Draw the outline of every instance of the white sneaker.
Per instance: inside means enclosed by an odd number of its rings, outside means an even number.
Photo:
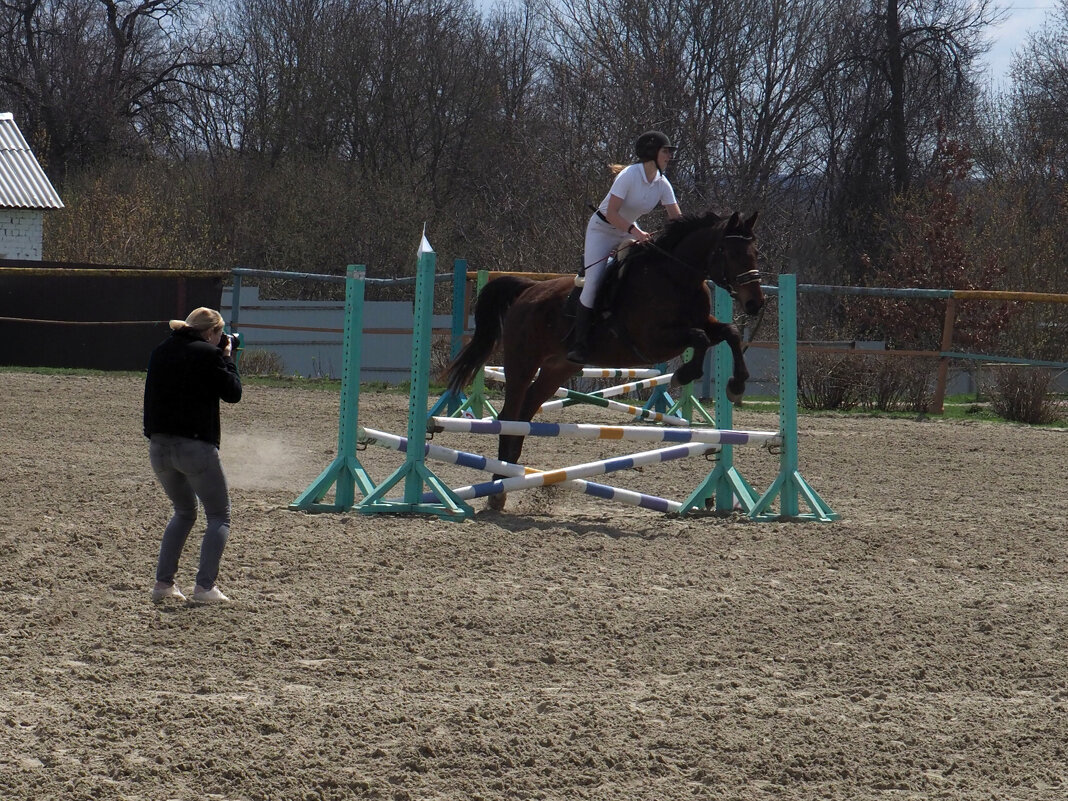
[[[151,593],[152,603],[161,603],[168,599],[182,601],[186,600],[186,596],[184,595],[176,584],[170,584],[163,582],[156,582]]]
[[[196,584],[191,600],[195,603],[212,604],[229,602],[230,599],[216,586],[206,589]]]

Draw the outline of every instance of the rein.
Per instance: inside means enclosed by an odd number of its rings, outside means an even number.
[[[749,330],[748,339],[743,339],[742,348],[742,352],[745,353],[754,340],[756,335],[764,320],[764,316],[767,309],[768,304],[765,303],[758,314],[756,322]],[[743,334],[745,329],[743,325]]]
[[[734,283],[717,281],[714,277],[710,278],[714,283],[730,293],[732,297],[736,296],[735,286],[741,286],[760,281],[760,275],[758,270],[750,270],[738,275]],[[653,240],[649,239],[642,244],[651,248],[666,258],[691,270],[695,269],[692,265],[680,259],[670,252],[656,244]],[[739,239],[751,242],[756,238],[752,235],[740,234],[725,234],[720,240],[733,239]]]

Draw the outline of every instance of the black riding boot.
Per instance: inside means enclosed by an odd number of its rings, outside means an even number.
[[[588,337],[593,314],[593,310],[578,302],[576,309],[573,344],[566,357],[569,361],[580,364],[585,364],[588,360]]]

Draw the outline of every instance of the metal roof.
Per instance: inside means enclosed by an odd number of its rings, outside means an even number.
[[[52,209],[63,208],[63,203],[39,164],[10,113],[0,113],[0,207],[28,209]]]

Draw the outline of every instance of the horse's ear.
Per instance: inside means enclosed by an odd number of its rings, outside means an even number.
[[[733,212],[726,225],[725,231],[730,231],[736,229],[738,226],[740,218],[739,212]]]
[[[746,232],[751,235],[760,213],[759,211],[755,211],[752,215],[748,220],[746,220],[743,226]]]

